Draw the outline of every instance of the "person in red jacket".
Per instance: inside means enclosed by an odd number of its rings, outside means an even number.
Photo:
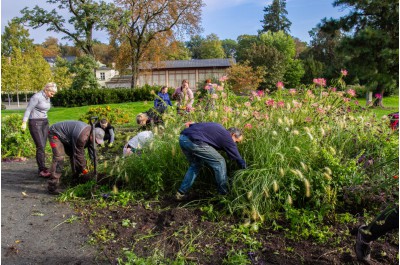
[[[75,178],[82,174],[84,175],[88,173],[84,150],[87,148],[89,153],[89,157],[93,160],[95,151],[92,142],[93,138],[92,133],[91,126],[81,121],[65,121],[63,122],[55,123],[50,127],[48,136],[53,155],[52,164],[50,170],[51,175],[48,184],[48,191],[53,194],[57,194],[60,192],[57,191],[62,173],[65,154],[66,154],[70,157],[71,167]],[[97,144],[103,144],[105,132],[100,128],[94,128],[95,140]]]

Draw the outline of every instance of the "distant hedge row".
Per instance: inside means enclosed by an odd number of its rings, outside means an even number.
[[[68,89],[57,92],[54,97],[51,101],[53,106],[66,107],[75,107],[89,105],[107,104],[140,101],[150,100],[154,100],[154,95],[151,94],[151,91],[158,92],[160,88],[159,86],[145,86],[141,88],[111,88],[89,89],[81,89],[77,90],[73,89]]]

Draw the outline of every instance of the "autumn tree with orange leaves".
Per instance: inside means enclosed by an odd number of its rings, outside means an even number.
[[[139,72],[139,64],[144,61],[160,58],[160,54],[165,50],[157,46],[165,45],[174,41],[184,34],[194,34],[200,31],[201,11],[203,4],[202,0],[116,0],[116,5],[117,9],[111,19],[110,24],[109,31],[111,42],[118,50],[117,66],[120,70],[129,68],[132,74],[131,87],[133,88],[137,83]]]

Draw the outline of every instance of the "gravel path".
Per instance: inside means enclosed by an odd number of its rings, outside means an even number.
[[[1,264],[5,265],[10,264],[16,265],[39,264],[110,264],[96,260],[97,252],[93,247],[87,244],[87,237],[79,220],[70,222],[77,213],[66,203],[60,203],[56,201],[54,196],[47,194],[47,180],[37,177],[36,170],[36,164],[34,160],[28,160],[23,162],[2,162],[1,168]]]

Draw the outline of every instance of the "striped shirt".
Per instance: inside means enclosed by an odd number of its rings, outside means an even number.
[[[47,117],[47,113],[51,106],[50,102],[50,98],[46,96],[44,90],[41,91],[33,95],[30,100],[26,110],[23,118],[23,122],[25,122],[29,119],[46,119]]]

